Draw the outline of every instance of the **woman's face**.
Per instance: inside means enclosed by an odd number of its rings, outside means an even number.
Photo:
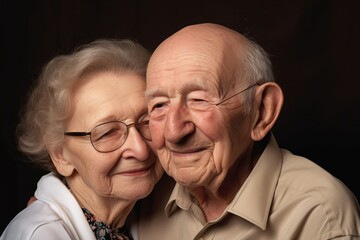
[[[128,135],[124,144],[113,152],[102,153],[95,150],[90,141],[90,136],[66,136],[61,155],[63,160],[68,165],[57,167],[58,171],[66,176],[72,192],[78,192],[82,198],[120,198],[126,201],[133,201],[147,196],[163,173],[162,167],[147,143],[136,129],[133,124],[128,130]],[[142,77],[129,73],[100,72],[86,77],[80,81],[73,96],[74,112],[65,130],[69,132],[90,132],[96,125],[112,121],[121,121],[127,124],[138,123],[147,111],[147,106],[144,98],[145,82]]]

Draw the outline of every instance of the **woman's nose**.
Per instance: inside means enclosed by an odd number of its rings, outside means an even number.
[[[143,161],[148,159],[150,151],[150,149],[146,141],[138,131],[135,127],[133,123],[132,126],[129,127],[128,131],[128,135],[126,140],[122,147],[123,150],[122,157],[127,158],[128,158],[132,157]]]

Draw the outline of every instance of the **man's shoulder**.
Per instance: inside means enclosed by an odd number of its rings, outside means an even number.
[[[279,181],[279,187],[290,189],[300,195],[304,195],[308,194],[322,198],[326,201],[337,200],[335,201],[345,201],[354,199],[354,194],[350,190],[341,180],[337,178],[328,171],[313,161],[304,157],[296,155],[287,150],[282,149],[283,163]],[[338,205],[338,202],[335,204]]]
[[[295,155],[286,150],[282,150],[283,154],[283,164],[274,199],[274,208],[282,208],[285,206],[292,206],[292,209],[302,209],[303,214],[308,216],[312,213],[318,212],[317,217],[324,219],[346,219],[350,222],[355,219],[359,225],[359,205],[356,197],[346,185],[326,170],[314,162],[306,158]],[[341,226],[341,222],[336,222],[337,226]]]

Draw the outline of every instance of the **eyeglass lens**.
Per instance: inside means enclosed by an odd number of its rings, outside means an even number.
[[[91,132],[90,137],[92,144],[97,151],[102,152],[110,152],[115,150],[119,148],[124,144],[126,140],[128,135],[129,127],[136,124],[131,124],[127,125],[122,122],[109,122],[96,126]],[[139,131],[143,138],[148,139],[146,140],[151,140],[151,136],[148,127],[148,121],[144,121],[136,125],[137,130]]]

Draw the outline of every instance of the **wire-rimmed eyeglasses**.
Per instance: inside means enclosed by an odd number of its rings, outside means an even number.
[[[213,104],[217,106],[219,105],[236,96],[255,86],[257,85],[261,85],[258,83],[254,83],[256,84],[253,84],[238,92],[234,94],[229,97],[226,98],[215,104]]]
[[[130,127],[134,126],[143,138],[151,142],[151,135],[149,129],[149,122],[147,119],[146,121],[142,121],[138,123],[127,124],[121,121],[112,121],[100,124],[96,126],[89,132],[64,132],[64,135],[69,136],[85,136],[90,135],[90,140],[92,145],[97,152],[105,153],[114,151],[122,146],[125,142],[128,136],[129,130]]]

